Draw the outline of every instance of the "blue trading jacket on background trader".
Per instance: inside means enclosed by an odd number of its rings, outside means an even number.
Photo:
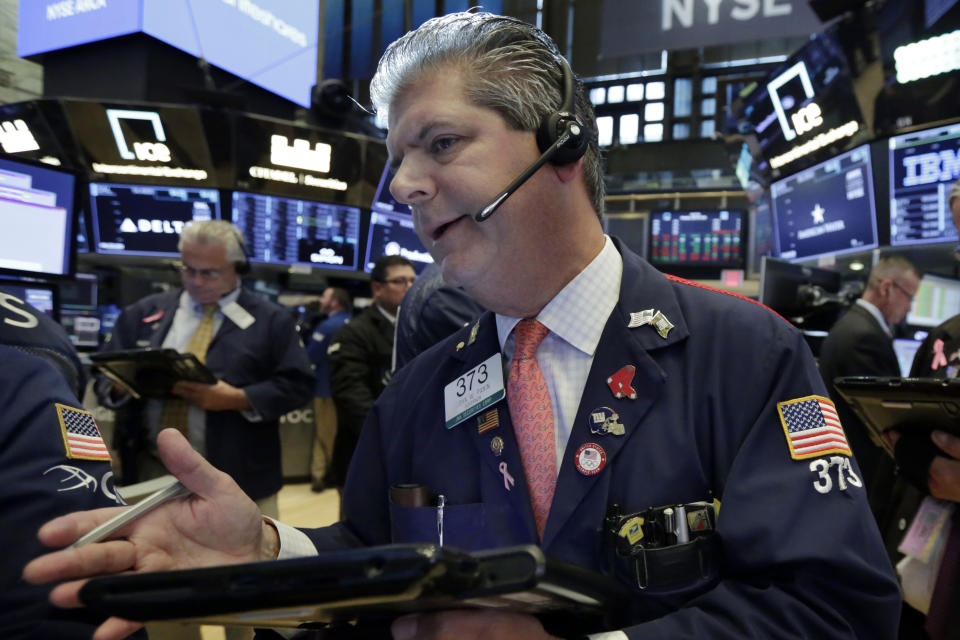
[[[899,588],[866,501],[859,470],[848,450],[805,454],[802,440],[789,437],[808,415],[824,414],[827,392],[801,333],[763,306],[661,274],[620,245],[623,273],[619,302],[604,327],[559,471],[555,495],[541,546],[547,555],[617,577],[632,593],[634,607],[624,626],[627,637],[643,640],[782,638],[888,640],[895,637],[900,606]],[[444,387],[501,352],[495,318],[488,313],[400,369],[372,409],[363,430],[343,492],[343,522],[326,529],[305,530],[320,550],[342,545],[345,537],[370,545],[398,542],[437,542],[437,508],[391,505],[388,489],[401,483],[418,483],[445,497],[444,545],[472,549],[539,542],[518,447],[505,398],[449,429],[444,416]],[[721,501],[716,522],[700,521],[705,543],[695,565],[683,575],[670,574],[668,561],[652,543],[648,557],[659,572],[658,584],[638,585],[636,559],[621,552],[640,549],[645,543],[622,518],[661,505],[691,505]],[[644,317],[644,310],[659,310],[672,328]]]
[[[115,493],[109,455],[91,414],[84,411],[78,399],[87,382],[78,358],[63,329],[47,316],[13,296],[0,292],[0,473],[0,638],[61,639],[90,638],[99,622],[83,609],[56,609],[46,600],[50,587],[29,585],[19,578],[26,562],[46,551],[35,535],[40,526],[54,517],[76,511],[123,504]]]

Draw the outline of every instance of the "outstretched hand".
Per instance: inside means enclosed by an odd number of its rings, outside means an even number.
[[[37,584],[68,580],[51,590],[50,599],[58,607],[80,607],[79,590],[89,577],[126,572],[147,572],[181,569],[263,560],[276,557],[277,538],[271,526],[265,525],[255,503],[246,496],[229,476],[216,469],[194,450],[179,431],[167,428],[158,436],[158,452],[167,469],[194,493],[190,497],[168,502],[122,528],[105,541],[76,548],[66,548],[36,558],[25,567],[23,575],[28,582]],[[41,543],[51,547],[64,547],[119,512],[119,507],[74,513],[54,519],[42,526],[38,533]],[[110,618],[98,630],[94,640],[122,639],[140,627],[139,623]]]

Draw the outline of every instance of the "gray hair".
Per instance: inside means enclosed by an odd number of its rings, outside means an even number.
[[[230,222],[219,220],[204,220],[202,221],[195,221],[186,225],[181,232],[178,243],[178,251],[182,251],[184,242],[190,242],[205,245],[216,245],[225,247],[227,260],[235,264],[245,262],[246,258],[242,244],[242,236],[238,228]]]
[[[562,107],[564,74],[560,51],[550,37],[532,25],[516,19],[482,12],[460,12],[434,18],[392,43],[382,56],[370,86],[370,93],[380,124],[385,125],[388,118],[390,105],[427,73],[451,66],[458,67],[468,75],[467,98],[475,105],[494,110],[515,130],[536,131],[544,118]],[[575,80],[575,111],[585,128],[590,143],[583,162],[586,186],[597,215],[603,216],[605,188],[594,112],[581,83]]]
[[[880,258],[870,271],[867,284],[868,289],[876,290],[882,281],[887,280],[896,280],[897,277],[911,273],[916,274],[919,278],[920,274],[916,267],[911,261],[904,257],[899,255],[888,255]]]

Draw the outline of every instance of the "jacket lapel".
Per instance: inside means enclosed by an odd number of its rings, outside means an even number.
[[[520,521],[530,541],[538,538],[518,445],[515,436],[505,395],[503,399],[453,428],[467,430],[473,442],[480,460],[480,472],[486,476],[495,476],[494,482],[484,482],[483,487],[495,487],[484,492],[483,499],[484,504],[502,506],[505,502],[510,508],[487,508],[485,514],[493,528],[499,530],[516,529],[515,522]],[[462,334],[463,339],[454,343],[454,359],[461,361],[450,382],[500,351],[494,314],[486,313]],[[481,434],[480,422],[485,419],[487,426]],[[470,337],[475,325],[477,330],[472,343]],[[502,443],[502,448],[494,442],[497,437]],[[495,421],[498,426],[490,427],[491,421]],[[456,345],[460,342],[464,345],[460,349]],[[503,371],[504,383],[507,374]],[[501,358],[501,372],[504,362]]]
[[[641,431],[643,418],[656,403],[666,382],[666,375],[649,353],[683,341],[689,334],[670,284],[661,274],[632,254],[626,253],[618,246],[623,256],[624,264],[620,300],[608,319],[599,342],[560,467],[554,499],[544,534],[543,547],[547,547],[563,529],[570,517],[598,482],[605,482],[614,464],[630,464],[617,460],[625,445]],[[577,451],[586,443],[599,444],[605,454],[604,468],[594,475],[586,475],[576,468]],[[624,428],[624,435],[591,432],[590,415],[601,408],[609,408],[615,412]],[[659,311],[674,325],[664,338],[653,325],[646,324],[630,328],[631,314],[647,310]],[[630,385],[636,392],[636,399],[626,395],[617,399],[607,381],[627,365],[635,367]]]
[[[149,339],[149,347],[157,349],[161,348],[164,340],[172,324],[175,315],[179,306],[180,297],[183,291],[181,288],[174,293],[162,299],[157,311],[162,311],[163,315],[159,320],[159,325],[155,330],[151,331]]]

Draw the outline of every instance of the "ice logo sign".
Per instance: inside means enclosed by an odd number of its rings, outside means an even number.
[[[813,101],[801,107],[787,118],[787,110],[793,107],[796,102],[792,96],[780,96],[780,89],[789,82],[795,78],[799,79],[806,99],[812,99],[815,94],[805,63],[801,60],[791,67],[768,84],[767,89],[770,96],[785,139],[789,141],[812,130],[823,123],[821,108]]]
[[[120,156],[124,159],[151,162],[171,162],[171,153],[166,144],[166,135],[158,112],[116,109],[107,109],[106,113]],[[141,120],[151,123],[156,141],[132,141],[132,151],[121,126],[122,120]]]

